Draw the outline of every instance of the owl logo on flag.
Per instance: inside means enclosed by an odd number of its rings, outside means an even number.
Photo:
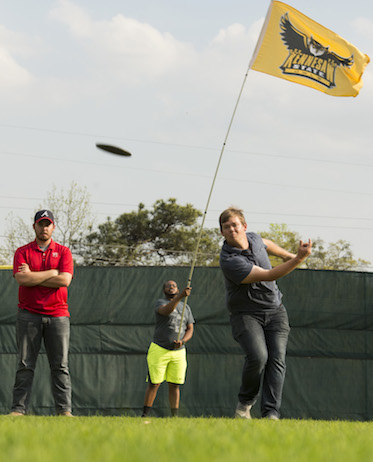
[[[325,46],[318,42],[311,35],[310,37],[298,30],[292,25],[289,19],[288,13],[282,16],[280,21],[281,37],[289,51],[289,55],[280,67],[283,73],[311,79],[330,88],[335,87],[335,73],[338,66],[351,67],[354,62],[353,54],[352,56],[344,58],[329,50],[329,46]]]

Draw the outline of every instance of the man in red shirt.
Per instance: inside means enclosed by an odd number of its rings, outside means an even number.
[[[19,299],[16,330],[19,361],[13,392],[13,403],[10,415],[17,416],[24,416],[28,409],[36,363],[43,338],[51,371],[52,387],[57,415],[71,416],[71,384],[68,366],[68,356],[70,329],[69,313],[67,302],[68,293],[67,288],[70,284],[73,276],[73,260],[71,252],[68,248],[53,241],[52,236],[55,226],[55,221],[52,212],[44,209],[36,213],[33,226],[36,237],[35,241],[17,249],[14,256],[13,274],[19,285]]]

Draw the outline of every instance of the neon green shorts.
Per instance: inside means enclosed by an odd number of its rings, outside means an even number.
[[[149,376],[152,384],[159,384],[166,380],[168,382],[178,384],[184,384],[187,366],[186,355],[186,349],[184,348],[176,350],[170,350],[163,348],[152,342],[150,345],[147,356],[147,361]]]

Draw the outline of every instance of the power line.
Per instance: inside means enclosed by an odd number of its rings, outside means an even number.
[[[266,181],[250,180],[250,184],[254,184],[268,186],[275,186],[283,188],[308,190],[320,192],[330,192],[340,194],[356,195],[369,196],[373,196],[373,193],[347,190],[339,190],[330,188],[312,187],[313,186],[296,185],[276,183]],[[159,170],[157,169],[148,169],[118,165],[114,168],[122,168],[128,170],[133,170],[145,172],[157,173],[168,176],[172,175],[173,176],[177,175],[211,179],[211,175],[201,175],[199,174],[176,171],[171,172],[164,169]],[[49,156],[47,160],[56,160],[60,161],[85,164],[108,167],[107,164],[76,160],[55,158]],[[236,177],[232,178],[220,177],[217,181],[242,182],[247,183],[247,178],[241,179]],[[33,157],[47,159],[43,156],[11,153],[17,155],[29,157]]]
[[[151,140],[147,140],[135,138],[123,137],[108,135],[100,135],[91,133],[87,133],[35,127],[23,126],[0,124],[0,127],[25,130],[47,132],[62,135],[74,136],[109,139],[114,140],[140,143],[174,147],[212,151],[218,152],[219,148],[217,147],[185,144],[179,143],[170,143]],[[298,154],[293,156],[286,154],[280,154],[252,152],[244,150],[235,149],[231,149],[227,147],[225,151],[233,153],[246,155],[263,157],[278,158],[293,160],[335,164],[373,168],[373,164],[353,161],[334,160],[322,158],[306,157],[302,157]],[[16,155],[16,153],[11,153],[9,154]],[[370,156],[371,152],[366,154]],[[66,159],[57,159],[61,161]]]
[[[246,216],[260,215],[273,216],[281,216],[280,223],[284,223],[283,216],[290,217],[316,219],[347,220],[372,222],[373,218],[363,217],[341,216],[319,215],[310,215],[293,213],[264,211],[245,211]],[[289,226],[316,227],[337,228],[344,229],[367,230],[371,230],[372,228],[338,225],[326,225],[324,222],[322,225],[314,224],[302,224],[298,223],[294,224],[285,223]],[[137,208],[138,204],[119,203],[99,202],[91,202],[92,205],[108,205],[112,206]],[[42,198],[27,198],[5,195],[0,195],[0,198],[10,200],[9,199],[42,201]],[[19,210],[30,210],[30,207],[22,207],[5,205],[1,205],[0,209]],[[263,221],[259,222],[250,220],[250,224],[269,224],[274,222],[278,223],[280,221],[272,219],[269,221]],[[112,214],[107,211],[103,212],[97,211],[93,211],[93,215],[102,215],[109,216]],[[210,212],[219,213],[222,211],[215,209],[210,209]],[[206,220],[211,222],[214,220],[206,217]]]

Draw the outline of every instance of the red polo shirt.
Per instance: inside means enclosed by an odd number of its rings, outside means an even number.
[[[57,269],[61,272],[67,272],[73,274],[73,259],[70,249],[57,243],[52,240],[47,250],[44,252],[40,249],[35,240],[17,250],[14,256],[13,271],[13,275],[17,273],[19,266],[23,263],[27,263],[32,271],[42,271],[52,269]],[[69,316],[67,300],[68,294],[67,287],[55,288],[49,288],[38,285],[30,287],[23,286],[19,286],[19,302],[18,306],[31,312],[56,317]]]

